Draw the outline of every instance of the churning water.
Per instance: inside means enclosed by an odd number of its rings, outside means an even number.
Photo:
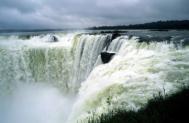
[[[85,121],[86,118],[92,115],[100,115],[114,109],[121,108],[127,110],[137,110],[144,106],[147,102],[160,92],[164,94],[169,94],[174,93],[183,87],[189,85],[189,31],[183,31],[156,32],[147,31],[130,31],[119,36],[112,40],[113,33],[65,33],[39,34],[31,36],[11,34],[0,36],[0,123],[75,123],[78,121]],[[100,54],[105,51],[116,53],[112,60],[106,64],[102,63]],[[57,37],[58,42],[51,42],[53,35]]]

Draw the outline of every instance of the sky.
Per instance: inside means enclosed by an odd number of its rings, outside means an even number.
[[[110,25],[124,25],[142,23],[154,21],[165,20],[184,20],[189,19],[189,0],[0,0],[0,29],[53,29],[76,28],[82,28],[95,26]]]

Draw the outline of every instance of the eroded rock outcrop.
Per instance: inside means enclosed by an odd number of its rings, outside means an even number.
[[[58,42],[58,38],[56,36],[52,35],[50,36],[49,37],[48,42]]]
[[[104,64],[110,62],[110,61],[113,57],[115,54],[116,53],[105,52],[101,52],[101,57],[102,61]]]

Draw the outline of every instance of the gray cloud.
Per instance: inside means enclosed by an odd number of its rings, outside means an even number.
[[[0,29],[13,29],[11,28],[20,29],[32,29],[55,28],[83,27],[93,26],[110,25],[131,24],[148,22],[152,21],[163,20],[167,20],[178,19],[176,20],[185,19],[189,19],[189,0],[1,0],[0,7]]]

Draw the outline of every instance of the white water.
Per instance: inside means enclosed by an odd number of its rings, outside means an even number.
[[[73,107],[69,122],[76,122],[76,120],[84,122],[88,117],[92,117],[97,116],[103,113],[107,113],[112,110],[118,108],[129,110],[136,110],[136,111],[146,104],[148,100],[152,98],[160,93],[165,94],[169,94],[174,93],[183,87],[183,86],[188,85],[189,79],[189,49],[183,49],[177,50],[173,44],[161,43],[152,43],[148,45],[144,43],[139,44],[135,38],[128,40],[128,37],[121,37],[114,40],[110,46],[108,50],[113,52],[115,51],[119,51],[110,63],[104,65],[100,65],[94,69],[90,75],[85,82],[83,82],[79,92],[79,95],[77,100]],[[117,50],[121,42],[125,42],[121,46],[119,50]],[[115,41],[119,42],[115,45]]]
[[[8,91],[7,88],[11,89],[15,83],[20,81],[24,83],[37,82],[49,83],[54,86],[61,88],[62,91],[67,92],[71,92],[75,93],[78,89],[81,83],[89,74],[93,68],[95,64],[100,53],[103,49],[104,44],[109,35],[84,35],[70,34],[64,35],[66,34],[57,35],[60,41],[55,43],[47,42],[49,35],[41,37],[39,36],[34,37],[29,40],[21,40],[17,38],[10,37],[10,39],[0,41],[0,66],[4,66],[0,68],[0,87],[3,92]]]
[[[158,43],[150,43],[149,45],[145,43],[138,43],[136,38],[128,39],[128,36],[122,36],[112,41],[108,49],[109,52],[115,52],[117,53],[110,63],[101,65],[100,54],[105,48],[106,41],[112,36],[110,35],[66,34],[56,34],[60,41],[53,43],[45,42],[48,40],[48,36],[37,36],[27,40],[22,40],[16,37],[9,37],[9,39],[1,39],[0,42],[0,96],[0,122],[5,123],[73,123],[81,120],[83,121],[88,117],[95,113],[98,115],[102,113],[108,113],[108,111],[117,108],[123,108],[127,110],[137,110],[146,104],[148,100],[153,98],[154,94],[158,94],[160,92],[168,94],[174,93],[184,85],[188,85],[189,77],[189,48],[184,48],[176,49],[173,44],[167,44],[166,42]]]

